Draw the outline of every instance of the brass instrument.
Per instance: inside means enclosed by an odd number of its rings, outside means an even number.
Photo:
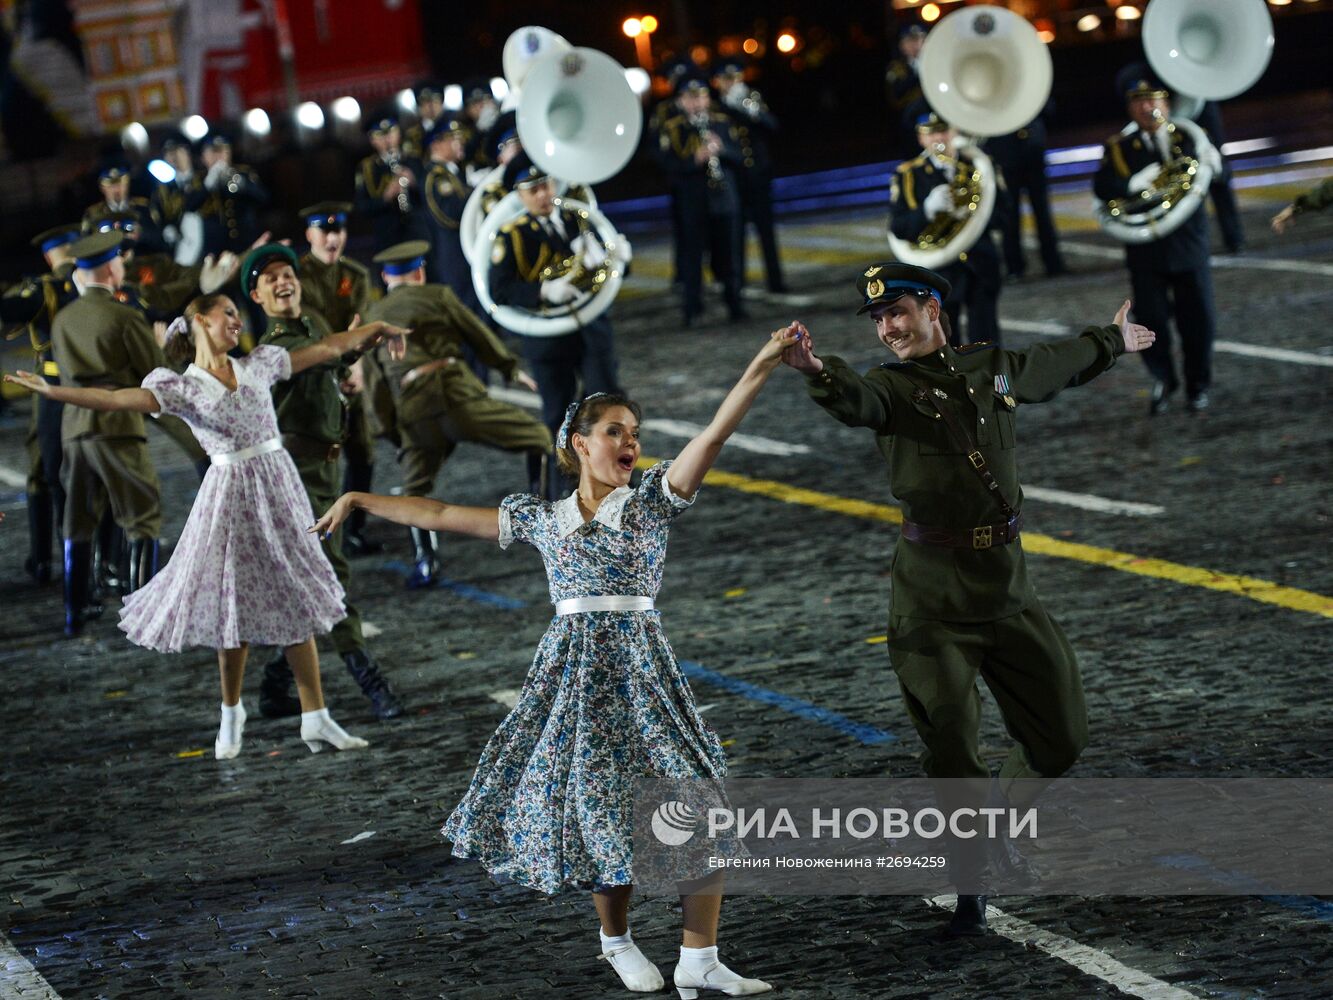
[[[689,117],[689,122],[698,134],[701,144],[710,147],[710,153],[707,163],[707,174],[710,185],[717,186],[724,182],[725,178],[719,157],[711,151],[709,137],[712,132],[710,117],[707,112]]]
[[[399,191],[397,197],[397,205],[400,213],[406,214],[411,211],[411,201],[408,189],[410,182],[410,178],[406,176],[402,165],[399,151],[395,149],[388,151],[385,155],[387,166],[397,179],[399,184]]]
[[[1108,234],[1125,243],[1138,244],[1152,241],[1170,234],[1194,214],[1206,196],[1213,177],[1213,170],[1204,153],[1212,147],[1201,127],[1186,118],[1168,122],[1160,110],[1154,109],[1153,116],[1173,139],[1173,147],[1180,153],[1164,165],[1148,189],[1095,205],[1095,213],[1098,223]],[[1176,135],[1179,131],[1189,137],[1198,158],[1184,152]]]

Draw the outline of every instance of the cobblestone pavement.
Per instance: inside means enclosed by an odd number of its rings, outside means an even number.
[[[24,503],[12,482],[0,498],[0,596],[5,608],[0,664],[7,682],[0,790],[1,996],[50,996],[25,961],[63,998],[140,997],[527,998],[625,996],[597,953],[596,923],[584,893],[547,898],[490,880],[475,864],[451,860],[436,830],[465,787],[481,747],[505,713],[503,692],[519,687],[550,610],[536,552],[446,540],[447,585],[422,593],[402,589],[407,532],[372,523],[388,553],[356,561],[353,594],[381,633],[371,644],[411,708],[405,719],[379,725],[329,649],[324,678],[334,716],[373,744],[367,753],[309,755],[291,722],[259,719],[252,672],[245,749],[234,762],[212,760],[218,686],[211,652],[158,656],[129,646],[106,617],[78,641],[61,640],[58,586],[37,592],[22,575]],[[1146,418],[1148,378],[1131,358],[1091,385],[1021,414],[1020,443],[1026,485],[1160,506],[1161,513],[1135,517],[1031,498],[1026,510],[1031,533],[1204,570],[1183,582],[1062,557],[1029,556],[1036,587],[1080,654],[1093,729],[1077,776],[1331,775],[1329,598],[1333,588],[1330,518],[1330,369],[1219,351],[1213,407],[1205,415]],[[787,457],[727,448],[718,468],[749,479],[705,487],[698,507],[677,522],[660,607],[678,655],[719,674],[826,708],[900,737],[875,745],[706,679],[695,686],[739,776],[917,775],[917,748],[883,650],[892,524],[735,488],[756,479],[884,505],[891,502],[870,437],[842,429],[807,401],[798,377],[784,371],[766,391],[742,430],[810,449]],[[1333,994],[1332,903],[1310,897],[1003,898],[992,902],[1031,930],[948,944],[936,940],[942,913],[916,897],[734,898],[724,908],[723,958],[799,998],[1327,997]],[[755,298],[751,324],[678,331],[669,298],[631,295],[615,309],[625,379],[652,417],[703,423],[766,331],[797,315],[813,329],[818,347],[865,367],[882,359],[864,321],[852,316],[854,263],[882,256],[877,219],[819,219],[784,229],[796,286],[813,299],[799,308]],[[1246,193],[1251,253],[1269,268],[1218,267],[1219,338],[1331,358],[1333,231],[1316,221],[1279,243],[1262,226],[1280,196]],[[1001,306],[1014,346],[1042,340],[1033,326],[1108,322],[1126,293],[1127,277],[1098,234],[1076,235],[1094,251],[1071,253],[1072,277],[1007,286]],[[521,460],[466,446],[448,463],[436,494],[462,503],[493,503],[522,484]],[[680,922],[672,899],[643,898],[631,913],[636,938],[669,976]],[[156,437],[170,538],[181,529],[195,483],[182,455]],[[1306,593],[1292,607],[1227,590],[1212,589],[1230,573]],[[0,468],[22,470],[22,414],[0,428]],[[1001,723],[988,705],[983,744],[993,760],[1007,748]],[[669,457],[684,439],[649,430],[645,452]],[[663,246],[636,240],[646,274],[667,259]],[[398,483],[388,449],[377,466],[378,489]]]

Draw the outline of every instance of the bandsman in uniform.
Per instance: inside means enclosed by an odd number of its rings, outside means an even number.
[[[274,404],[283,441],[293,460],[314,510],[325,510],[339,494],[338,458],[346,438],[346,398],[341,388],[358,356],[345,356],[336,363],[316,366],[273,387]],[[303,309],[297,257],[291,249],[281,244],[267,244],[249,251],[241,267],[241,288],[264,312],[269,324],[260,342],[291,350],[317,343],[331,333],[322,316]],[[347,616],[333,627],[331,635],[334,646],[380,719],[390,719],[403,713],[401,703],[366,648],[359,611],[350,603],[350,567],[342,547],[341,529],[320,542],[348,598]],[[292,672],[281,650],[276,658],[265,665],[259,709],[267,718],[299,714],[301,705],[292,692]]]
[[[895,155],[910,157],[916,154],[917,147],[915,128],[917,114],[916,107],[923,97],[918,70],[919,58],[927,32],[920,23],[912,23],[903,26],[898,33],[897,54],[887,66],[885,81],[886,93],[894,135]]]
[[[1026,191],[1031,208],[1046,277],[1053,277],[1069,273],[1059,248],[1058,237],[1050,206],[1046,174],[1046,118],[1052,106],[1049,100],[1042,113],[1026,126],[1014,132],[986,139],[983,147],[1003,178],[1012,208],[1002,216],[1003,255],[1007,274],[1020,279],[1025,276],[1027,267],[1022,242],[1021,198]]]
[[[72,280],[75,260],[71,247],[81,236],[81,225],[76,223],[53,227],[35,236],[31,242],[41,252],[49,270],[40,276],[20,282],[0,296],[0,318],[6,328],[12,328],[5,339],[28,338],[34,355],[33,369],[53,384],[60,384],[51,341],[51,329],[57,312],[79,297]],[[41,396],[33,396],[27,445],[30,462],[26,485],[29,533],[29,554],[23,566],[39,585],[53,580],[53,542],[63,523],[65,496],[60,477],[62,443],[61,428],[63,405]]]
[[[1210,236],[1208,215],[1202,201],[1188,219],[1167,236],[1144,243],[1126,243],[1125,254],[1132,289],[1136,319],[1158,332],[1158,341],[1142,355],[1153,381],[1149,413],[1155,415],[1167,410],[1169,396],[1180,386],[1171,352],[1171,322],[1173,317],[1184,354],[1183,374],[1189,412],[1198,412],[1208,407],[1215,323],[1210,259]],[[1196,151],[1189,137],[1170,123],[1169,92],[1143,65],[1123,70],[1119,80],[1134,127],[1108,138],[1093,184],[1095,196],[1105,202],[1149,189],[1164,165],[1186,154],[1220,167],[1220,157],[1212,146]]]
[[[202,178],[195,169],[191,144],[183,136],[169,136],[163,142],[161,148],[163,158],[174,171],[174,178],[167,182],[159,182],[155,187],[149,201],[149,210],[152,223],[168,251],[174,255],[182,239],[182,227],[187,211],[187,204],[199,208],[204,199]]]
[[[724,58],[714,67],[713,84],[719,93],[721,109],[732,117],[742,157],[739,173],[743,225],[738,270],[743,285],[745,278],[745,225],[754,225],[764,257],[767,286],[770,292],[780,294],[788,292],[782,275],[781,262],[775,234],[772,194],[773,168],[770,143],[778,131],[778,121],[760,95],[745,82],[746,63],[739,58]]]
[[[269,193],[256,172],[251,167],[233,163],[231,142],[224,134],[214,134],[204,141],[201,152],[204,175],[201,187],[187,198],[185,211],[197,211],[203,223],[203,254],[215,255],[225,251],[244,252],[259,235],[258,211],[269,203]]]
[[[1016,460],[1016,407],[1046,401],[1066,387],[1084,384],[1113,365],[1120,354],[1152,345],[1153,332],[1127,321],[1127,301],[1110,325],[1087,328],[1080,336],[1024,351],[1004,351],[992,344],[952,348],[943,325],[947,280],[933,271],[901,263],[878,263],[858,275],[859,314],[870,313],[878,338],[894,358],[861,376],[839,357],[817,355],[808,330],[783,360],[805,375],[810,397],[840,423],[871,429],[888,464],[890,488],[902,505],[903,523],[892,566],[888,647],[907,710],[925,746],[922,763],[930,778],[970,780],[942,782],[940,794],[947,810],[984,804],[989,794],[1011,809],[1029,807],[1045,780],[1061,775],[1073,765],[1087,742],[1086,711],[1077,660],[1060,627],[1047,615],[1027,578],[1022,544],[1023,500]],[[987,859],[978,839],[954,841],[950,872],[960,895],[948,933],[967,936],[986,932],[987,863],[1003,869],[1008,848]],[[995,783],[978,746],[981,707],[977,679],[987,682],[1014,742]]]
[[[85,234],[94,231],[98,222],[109,215],[116,213],[133,213],[142,226],[150,222],[149,203],[147,199],[130,195],[131,175],[129,164],[123,161],[116,160],[106,163],[99,172],[98,179],[102,200],[88,208],[84,213],[82,223]]]
[[[490,169],[487,163],[487,155],[484,139],[502,114],[487,79],[475,78],[465,82],[462,87],[463,95],[462,123],[468,128],[469,133],[465,141],[464,165],[470,186],[475,186],[481,174]]]
[[[731,117],[712,108],[708,82],[699,74],[686,72],[677,80],[676,113],[665,120],[658,136],[657,161],[668,176],[673,203],[674,238],[677,245],[677,261],[682,288],[684,326],[690,326],[703,315],[703,251],[707,240],[713,277],[722,284],[731,322],[748,318],[740,301],[741,215],[738,171],[743,159]]]
[[[396,360],[384,351],[377,351],[379,366],[394,398],[401,444],[399,456],[405,496],[429,496],[439,470],[460,442],[474,442],[507,451],[527,453],[528,491],[541,495],[543,460],[553,447],[551,434],[541,422],[514,405],[490,398],[483,384],[466,364],[465,345],[484,364],[501,372],[505,379],[536,391],[538,385],[519,369],[519,360],[447,286],[426,282],[426,256],[431,246],[424,241],[410,241],[384,250],[373,259],[380,267],[387,294],[371,306],[367,318],[412,330],[405,357]],[[410,587],[428,586],[439,577],[438,542],[433,533],[411,528],[415,567],[407,582]]]
[[[129,591],[138,590],[156,573],[161,516],[158,478],[148,452],[142,413],[102,412],[71,406],[62,413],[62,482],[66,497],[64,524],[66,634],[78,634],[85,621],[102,613],[90,600],[92,544],[105,505],[109,502],[114,520],[129,539]],[[124,274],[119,231],[90,234],[72,245],[80,297],[59,311],[52,325],[52,346],[62,385],[115,389],[137,387],[152,369],[165,366],[166,360],[147,322],[139,311],[116,300]]]
[[[382,116],[372,121],[366,131],[374,153],[359,162],[355,179],[354,203],[357,213],[372,221],[375,249],[379,250],[415,236],[417,229],[414,207],[420,200],[418,187],[423,171],[419,161],[407,156],[402,148],[400,125],[394,116]]]
[[[371,278],[365,266],[346,256],[348,216],[352,206],[345,202],[322,202],[300,210],[309,249],[297,262],[301,280],[303,313],[319,313],[330,331],[350,330],[365,314],[371,298]],[[363,359],[352,366],[352,377],[342,386],[348,402],[348,427],[344,450],[343,491],[371,491],[374,466],[374,437],[371,415],[362,387],[366,384]],[[364,535],[365,517],[348,519],[344,525],[343,546],[348,555],[357,556],[379,550]]]
[[[472,190],[467,184],[463,168],[465,128],[459,120],[451,116],[435,123],[427,138],[429,161],[423,187],[425,220],[430,246],[428,269],[431,282],[449,287],[470,310],[481,312],[473,285],[470,264],[464,255],[460,237],[461,217]]]
[[[525,211],[500,229],[492,248],[488,287],[495,304],[535,311],[547,306],[569,306],[582,296],[568,276],[543,279],[542,270],[585,251],[576,215],[567,210],[554,210],[555,183],[524,154],[520,154],[505,167],[505,187],[518,192]],[[612,327],[606,311],[575,331],[555,336],[520,336],[522,355],[535,378],[542,405],[542,420],[553,440],[570,403],[594,392],[619,392],[618,365]],[[548,499],[562,493],[552,459],[547,486]],[[597,247],[586,249],[585,264],[596,260]]]
[[[957,131],[932,112],[923,111],[916,126],[920,155],[899,165],[891,185],[889,229],[900,239],[916,240],[939,215],[967,212],[966,207],[954,205],[952,186],[959,162],[971,166],[970,158],[956,149]],[[958,247],[956,261],[938,269],[951,289],[943,303],[952,329],[950,335],[955,346],[962,342],[961,312],[966,305],[967,343],[999,342],[998,301],[1002,282],[999,258],[988,227],[971,247]],[[1002,211],[997,190],[996,213]]]
[[[424,162],[428,158],[427,137],[437,123],[444,117],[443,89],[434,83],[426,83],[419,86],[415,93],[417,121],[405,130],[403,142],[404,151],[407,156]]]

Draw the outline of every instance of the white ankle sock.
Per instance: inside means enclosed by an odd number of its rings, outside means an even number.
[[[689,971],[697,973],[701,976],[714,964],[719,962],[717,945],[703,948],[689,948],[681,945],[680,952],[680,965]]]
[[[615,936],[608,936],[599,927],[599,935],[601,942],[603,954],[617,947],[633,943],[632,934],[628,929],[623,935]]]
[[[321,721],[331,721],[327,707],[314,711],[300,713],[303,726],[306,722],[317,723]]]
[[[646,958],[634,943],[630,932],[617,936],[608,936],[599,929],[603,957],[607,959],[629,990],[637,992],[654,992],[661,989],[664,983],[660,971],[651,961]]]
[[[235,706],[221,705],[221,719],[219,733],[219,738],[223,743],[231,744],[236,743],[240,735],[238,731],[245,721],[246,715],[242,700],[238,700]]]

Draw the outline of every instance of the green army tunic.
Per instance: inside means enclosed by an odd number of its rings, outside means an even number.
[[[346,399],[339,386],[349,373],[344,358],[334,362],[316,365],[273,387],[273,398],[279,428],[305,488],[315,517],[324,514],[340,495],[338,452],[344,439]],[[305,313],[296,319],[271,317],[260,343],[274,345],[290,351],[315,345],[332,332],[318,313]],[[334,626],[331,635],[339,655],[365,648],[361,620],[356,608],[348,601],[346,617]],[[320,541],[344,591],[349,591],[350,566],[342,548],[342,527],[331,536]]]
[[[63,457],[61,479],[66,492],[64,535],[74,542],[92,541],[105,503],[109,499],[114,520],[132,540],[158,538],[161,521],[159,481],[147,449],[143,414],[131,412],[101,412],[77,406],[65,406],[62,418]],[[153,369],[166,366],[165,356],[140,312],[116,300],[108,287],[98,285],[87,288],[79,299],[59,310],[51,327],[52,348],[63,386],[123,388],[136,387]]]
[[[977,750],[981,703],[975,687],[978,673],[988,682],[1016,744],[1000,772],[1003,780],[1057,776],[1069,767],[1087,741],[1086,716],[1076,658],[1058,625],[1045,614],[1029,582],[1020,540],[977,550],[941,547],[900,539],[893,559],[889,651],[911,717],[927,748],[922,762],[931,777],[968,778],[990,775]],[[1080,337],[1012,352],[985,343],[956,350],[948,346],[921,358],[885,364],[860,377],[839,357],[823,357],[824,370],[807,378],[810,397],[843,424],[871,428],[888,466],[890,485],[908,521],[960,533],[1006,519],[930,401],[914,398],[921,386],[943,407],[950,407],[974,439],[1006,500],[1021,512],[1022,496],[1015,455],[1017,406],[1049,400],[1066,387],[1083,384],[1112,366],[1124,347],[1119,327],[1089,328]]]
[[[546,453],[553,447],[549,431],[538,419],[515,406],[492,398],[464,359],[464,345],[470,345],[479,360],[511,380],[518,374],[519,360],[446,286],[433,284],[399,284],[369,309],[368,318],[411,329],[405,358],[393,361],[382,346],[377,353],[379,365],[394,397],[403,449],[401,460],[406,495],[428,495],[441,465],[460,441],[473,441],[505,450]],[[442,359],[448,363],[409,379],[409,374],[420,367]]]
[[[1295,214],[1311,211],[1321,211],[1333,204],[1333,178],[1326,178],[1317,186],[1299,196],[1294,200]]]

